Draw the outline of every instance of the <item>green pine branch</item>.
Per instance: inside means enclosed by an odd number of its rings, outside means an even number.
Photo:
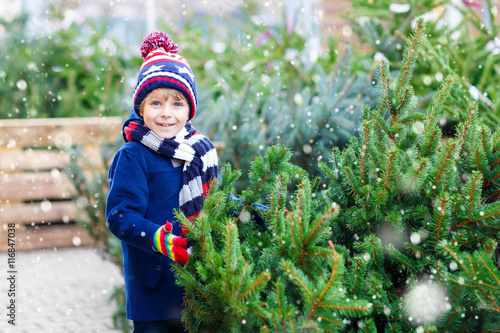
[[[400,73],[398,77],[398,88],[395,94],[399,95],[410,83],[412,73],[416,62],[416,58],[415,54],[420,45],[423,38],[423,33],[425,29],[424,24],[422,19],[417,19],[416,26],[410,36],[411,42],[405,48],[403,55],[403,60],[401,64],[401,68]]]
[[[490,328],[497,328],[500,323],[500,297],[498,291],[500,288],[500,273],[493,260],[490,249],[494,248],[496,245],[490,241],[481,248],[473,253],[463,253],[453,246],[442,242],[441,247],[445,253],[453,259],[453,269],[445,274],[446,279],[470,300],[469,308],[472,315],[476,315],[486,310],[492,315],[484,318],[485,322],[485,329]],[[455,318],[450,318],[448,322],[452,325]],[[459,299],[455,299],[454,302],[459,302]]]

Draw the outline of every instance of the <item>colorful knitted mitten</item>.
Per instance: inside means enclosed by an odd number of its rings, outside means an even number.
[[[178,263],[182,264],[186,264],[189,259],[189,255],[185,248],[187,244],[186,239],[176,236],[171,233],[172,229],[172,224],[167,221],[165,225],[159,228],[155,233],[152,240],[153,245],[154,249],[168,257],[172,260]]]

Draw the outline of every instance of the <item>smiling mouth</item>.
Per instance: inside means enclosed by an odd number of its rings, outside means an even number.
[[[170,127],[176,125],[174,124],[161,123],[157,123],[158,126],[165,127]]]

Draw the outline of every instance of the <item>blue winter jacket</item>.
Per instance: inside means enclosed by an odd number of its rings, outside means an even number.
[[[154,321],[180,317],[183,289],[174,284],[174,276],[171,270],[172,261],[167,257],[154,251],[152,247],[152,238],[157,229],[168,220],[173,224],[173,233],[180,236],[180,225],[174,216],[174,209],[178,209],[178,198],[181,185],[181,164],[150,150],[138,142],[127,142],[116,154],[109,170],[109,191],[106,210],[108,227],[113,234],[121,240],[122,246],[127,308],[127,319]]]

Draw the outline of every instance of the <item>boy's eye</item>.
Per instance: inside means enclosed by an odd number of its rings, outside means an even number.
[[[180,102],[175,102],[174,105],[176,107],[181,107],[184,105]]]
[[[160,105],[160,102],[158,101],[153,101],[152,100],[151,105],[157,106]]]

